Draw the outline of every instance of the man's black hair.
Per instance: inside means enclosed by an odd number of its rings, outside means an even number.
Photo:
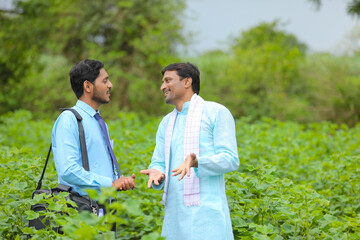
[[[200,72],[196,65],[193,64],[189,62],[185,63],[174,63],[164,67],[161,72],[163,76],[166,71],[174,71],[176,70],[178,75],[180,76],[180,80],[181,80],[188,77],[192,78],[192,89],[194,93],[199,94],[200,90]]]
[[[70,78],[71,86],[75,94],[78,99],[83,95],[83,90],[84,92],[83,85],[84,81],[87,80],[92,83],[94,84],[94,82],[99,75],[100,73],[100,68],[101,70],[104,66],[105,65],[101,62],[102,61],[85,59],[74,65],[72,69],[70,70],[69,74]]]

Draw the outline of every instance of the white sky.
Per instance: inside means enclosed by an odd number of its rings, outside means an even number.
[[[334,53],[346,45],[341,43],[345,37],[356,25],[360,25],[360,20],[347,14],[346,9],[347,3],[353,0],[322,0],[322,4],[318,12],[313,4],[307,0],[186,0],[187,7],[182,18],[184,26],[184,32],[191,41],[187,49],[180,49],[180,51],[187,51],[187,55],[196,55],[209,50],[220,49],[226,50],[229,44],[230,39],[239,35],[242,31],[246,31],[262,22],[271,22],[278,18],[284,25],[281,29],[293,34],[301,41],[308,45],[310,52],[317,52],[322,51]],[[10,8],[12,0],[0,0],[0,7]]]
[[[359,20],[347,14],[346,8],[347,4],[350,0],[324,0],[319,10],[317,12],[315,5],[307,0],[186,0],[187,6],[183,20],[185,34],[186,33],[192,32],[194,36],[190,37],[192,41],[187,50],[191,56],[208,50],[219,49],[225,50],[231,37],[239,36],[240,33],[249,29],[255,26],[261,22],[271,22],[276,19],[278,19],[285,24],[281,29],[293,34],[301,41],[308,45],[310,52],[317,52],[321,51],[334,52],[338,48],[340,43],[359,21]]]

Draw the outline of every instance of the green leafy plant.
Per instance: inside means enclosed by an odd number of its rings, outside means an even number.
[[[328,122],[301,124],[290,122],[282,122],[268,118],[255,121],[250,118],[236,119],[237,138],[240,166],[238,171],[226,174],[226,189],[235,239],[360,239],[359,201],[360,177],[359,164],[360,124],[353,128]],[[147,178],[139,174],[140,170],[146,168],[150,162],[155,143],[156,130],[161,119],[133,113],[119,113],[116,120],[109,122],[110,135],[114,140],[114,150],[124,175],[137,174],[136,187],[133,191],[117,192],[111,188],[103,188],[100,193],[93,190],[88,191],[89,195],[105,205],[108,214],[100,218],[87,212],[77,213],[63,194],[55,199],[38,196],[31,200],[31,194],[35,190],[45,159],[53,122],[41,120],[32,120],[30,112],[20,111],[1,116],[0,133],[1,139],[10,138],[8,142],[2,141],[0,151],[0,237],[6,239],[25,239],[29,233],[35,239],[110,239],[114,237],[110,230],[113,224],[117,224],[116,239],[161,239],[161,231],[163,216],[163,207],[160,203],[161,199],[161,192],[146,188]],[[28,220],[42,215],[51,222],[49,228],[37,231],[28,227]],[[58,182],[53,162],[51,161],[45,176],[43,187],[55,187]],[[38,213],[30,211],[30,206],[36,203],[47,203],[50,210]],[[51,228],[60,226],[63,233],[59,234]],[[106,199],[117,199],[110,204]],[[36,137],[26,138],[24,133]],[[38,132],[41,127],[47,130]]]

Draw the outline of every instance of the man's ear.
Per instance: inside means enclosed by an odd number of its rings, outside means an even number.
[[[93,84],[87,80],[86,79],[83,83],[84,94],[85,93],[91,93],[93,88]]]
[[[192,78],[190,77],[188,77],[184,79],[185,83],[185,88],[192,88]]]

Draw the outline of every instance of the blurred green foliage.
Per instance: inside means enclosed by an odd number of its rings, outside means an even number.
[[[68,78],[68,73],[72,65],[84,58],[98,59],[104,62],[114,84],[112,102],[109,106],[108,113],[120,108],[126,110],[140,109],[149,113],[159,113],[162,108],[162,97],[158,92],[160,80],[159,75],[160,69],[166,62],[177,61],[176,46],[183,43],[184,39],[180,33],[181,27],[180,17],[184,7],[183,0],[126,0],[122,1],[114,0],[97,1],[73,0],[57,1],[59,0],[43,1],[36,0],[26,1],[16,0],[14,4],[14,10],[0,12],[0,82],[2,86],[0,94],[1,109],[0,114],[20,108],[24,108],[40,113],[50,113],[61,106],[72,106],[75,100]]]
[[[269,24],[262,24],[248,31],[243,33],[241,38],[237,39],[233,47],[234,56],[230,61],[227,68],[225,77],[230,81],[227,87],[229,92],[228,96],[235,95],[235,99],[227,97],[226,101],[226,105],[236,107],[233,113],[237,116],[249,115],[258,119],[262,116],[267,116],[283,120],[290,119],[294,115],[293,108],[301,108],[301,100],[297,99],[302,87],[299,81],[299,64],[303,59],[306,47],[297,41],[293,35],[289,35],[276,29],[277,22]],[[292,108],[287,108],[284,103],[288,104]]]
[[[236,134],[240,163],[238,171],[225,174],[227,195],[235,239],[360,239],[360,202],[359,198],[360,180],[359,160],[360,124],[350,129],[346,124],[339,125],[328,122],[305,124],[278,121],[267,118],[255,121],[248,117],[236,119]],[[160,203],[162,192],[147,188],[147,176],[140,175],[139,171],[149,165],[155,144],[156,131],[161,118],[153,118],[138,114],[121,112],[117,114],[117,120],[108,122],[111,137],[114,141],[114,150],[124,175],[136,174],[136,187],[133,191],[117,192],[110,188],[104,188],[100,195],[93,191],[89,191],[89,195],[102,201],[107,198],[116,196],[120,200],[106,208],[110,211],[117,210],[115,215],[109,214],[102,218],[98,218],[88,213],[79,213],[67,207],[64,196],[59,196],[59,201],[55,203],[50,199],[35,198],[31,201],[31,194],[35,189],[42,170],[50,140],[51,128],[54,121],[34,120],[30,113],[22,110],[2,117],[0,121],[0,140],[12,134],[11,142],[1,141],[0,146],[0,236],[4,239],[26,239],[26,234],[32,234],[35,239],[108,239],[109,229],[115,221],[118,225],[117,239],[160,239],[163,216],[163,207]],[[64,236],[49,229],[36,231],[28,227],[28,220],[36,218],[40,214],[52,219],[52,226],[63,226]],[[48,166],[43,183],[44,188],[55,187],[58,182],[53,160]],[[66,214],[50,212],[37,213],[30,211],[30,205],[38,202],[48,202],[50,208]]]
[[[3,239],[25,239],[28,233],[38,239],[53,238],[104,239],[112,222],[120,223],[118,239],[159,239],[163,210],[160,204],[161,192],[146,189],[146,177],[138,177],[136,191],[117,193],[105,188],[100,198],[117,195],[120,201],[108,209],[116,209],[119,214],[101,219],[71,211],[61,198],[53,207],[69,214],[56,216],[46,211],[43,215],[54,218],[53,225],[63,225],[65,234],[61,236],[50,229],[35,232],[26,226],[29,219],[36,217],[28,208],[37,201],[53,201],[49,199],[30,199],[40,174],[50,139],[52,125],[60,107],[72,106],[76,101],[68,79],[68,73],[73,64],[85,58],[98,59],[103,61],[114,85],[111,103],[102,107],[102,113],[113,120],[108,123],[122,171],[127,175],[148,167],[155,144],[155,134],[160,118],[154,116],[168,112],[170,107],[164,104],[160,90],[161,68],[169,63],[188,60],[177,55],[176,46],[186,43],[182,33],[181,21],[185,0],[106,0],[102,1],[68,0],[14,0],[14,9],[0,11],[0,206],[0,234]],[[237,136],[241,166],[238,172],[227,174],[227,192],[235,237],[242,239],[360,239],[359,167],[359,146],[360,86],[360,57],[355,53],[350,56],[337,56],[326,53],[308,53],[306,46],[293,36],[281,30],[281,22],[275,21],[271,23],[263,23],[238,35],[233,41],[227,52],[211,51],[190,60],[199,66],[201,73],[201,94],[205,99],[220,102],[229,108],[236,118]],[[56,172],[52,161],[45,177],[44,186],[53,187],[57,181]]]
[[[76,100],[69,83],[68,73],[73,64],[85,58],[98,59],[103,61],[113,83],[111,103],[102,107],[102,114],[114,120],[118,111],[135,111],[157,116],[167,113],[171,107],[163,103],[163,98],[159,89],[161,81],[160,70],[167,64],[180,61],[191,61],[199,66],[201,73],[201,95],[207,100],[217,101],[229,108],[235,117],[250,116],[254,121],[264,116],[280,120],[290,120],[299,122],[330,121],[354,126],[359,119],[360,111],[360,58],[356,52],[350,56],[339,56],[326,53],[308,53],[306,46],[293,35],[282,30],[282,23],[277,20],[270,23],[263,23],[241,33],[235,37],[226,52],[215,50],[193,58],[180,57],[176,50],[178,46],[186,43],[181,24],[185,4],[185,0],[152,0],[148,1],[134,0],[107,0],[103,1],[67,0],[61,1],[15,0],[13,9],[0,11],[0,82],[2,86],[0,92],[0,115],[18,109],[26,109],[32,111],[35,117],[53,117],[58,115],[57,108],[73,106]]]
[[[235,39],[230,52],[213,51],[205,54],[194,60],[201,70],[202,78],[202,84],[201,93],[205,99],[217,101],[228,107],[235,117],[248,116],[255,120],[264,116],[280,120],[288,120],[300,122],[331,121],[338,123],[345,123],[353,127],[360,118],[360,56],[336,56],[324,53],[307,54],[306,46],[297,40],[293,35],[282,32],[279,20],[271,23],[263,23],[243,33]]]

